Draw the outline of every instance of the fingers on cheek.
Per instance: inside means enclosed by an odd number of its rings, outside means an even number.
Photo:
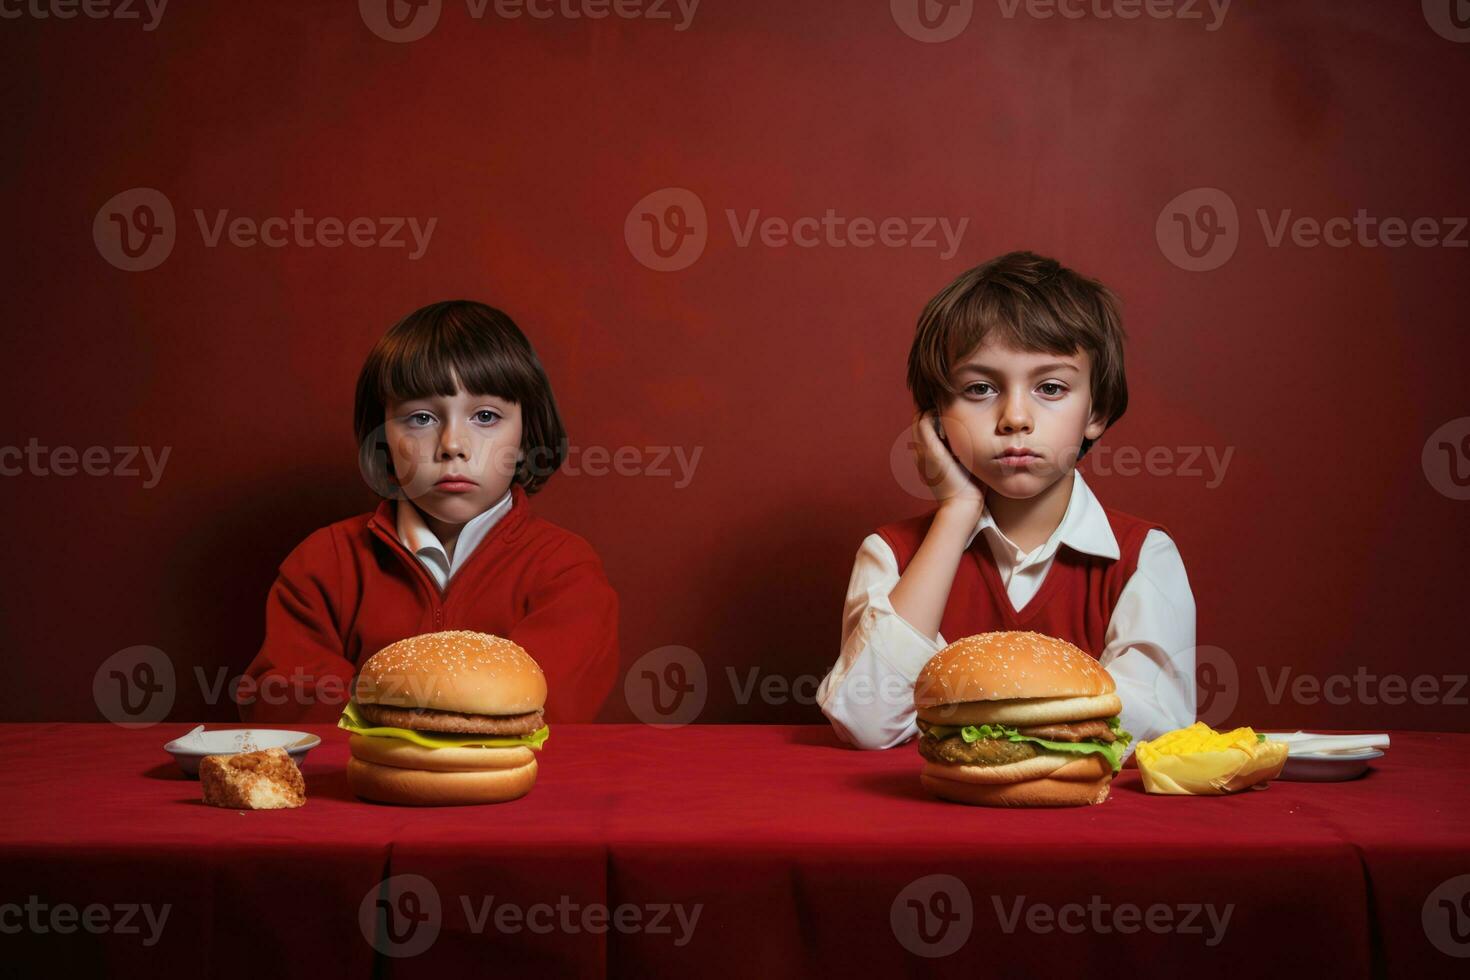
[[[956,418],[946,419],[945,426],[945,431],[951,451],[960,459],[968,464],[974,455],[975,440],[970,429],[962,419]]]

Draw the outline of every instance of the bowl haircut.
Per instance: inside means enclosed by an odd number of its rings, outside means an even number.
[[[386,412],[390,402],[456,394],[460,387],[472,394],[499,397],[519,405],[522,419],[521,459],[513,477],[528,495],[537,492],[567,457],[567,438],[548,379],[531,344],[507,313],[478,302],[457,300],[432,304],[412,312],[389,329],[368,354],[358,378],[354,410],[354,424],[362,473],[376,492],[391,499],[399,492],[386,439]]]

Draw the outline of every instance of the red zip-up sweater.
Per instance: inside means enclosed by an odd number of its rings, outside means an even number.
[[[541,666],[547,678],[547,722],[590,722],[613,687],[618,665],[618,599],[595,552],[584,539],[533,515],[522,486],[514,485],[512,508],[495,524],[442,591],[397,536],[394,503],[385,500],[376,511],[320,528],[294,549],[282,563],[267,602],[265,641],[238,686],[236,698],[244,722],[270,724],[335,721],[351,692],[351,680],[362,661],[388,644],[411,635],[462,628],[508,637],[523,647]]]

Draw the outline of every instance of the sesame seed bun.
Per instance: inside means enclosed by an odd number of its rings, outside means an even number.
[[[919,709],[962,703],[1045,698],[1093,698],[1114,694],[1117,685],[1098,661],[1067,641],[1038,633],[1009,631],[979,634],[954,641],[929,660],[916,679],[914,704]]]
[[[547,691],[544,674],[527,652],[511,640],[479,632],[459,630],[425,634],[404,639],[383,648],[364,662],[354,684],[354,698],[360,703],[466,714],[504,716],[538,712],[544,707]]]

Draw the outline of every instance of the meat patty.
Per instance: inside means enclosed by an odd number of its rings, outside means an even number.
[[[426,709],[413,709],[382,705],[360,703],[357,708],[365,720],[377,725],[458,734],[522,735],[534,733],[544,725],[542,710],[518,715],[498,716],[474,714],[464,714]]]
[[[929,760],[941,763],[968,765],[1004,765],[1032,758],[1039,754],[1039,748],[1032,742],[1014,742],[1007,739],[981,739],[969,744],[959,734],[943,739],[937,739],[926,736],[920,738],[918,746],[921,756]]]
[[[1109,743],[1116,741],[1116,736],[1110,728],[1106,720],[1097,719],[1080,722],[1049,724],[1018,728],[1020,734],[1056,741],[1078,742],[1083,741],[1098,741]]]

